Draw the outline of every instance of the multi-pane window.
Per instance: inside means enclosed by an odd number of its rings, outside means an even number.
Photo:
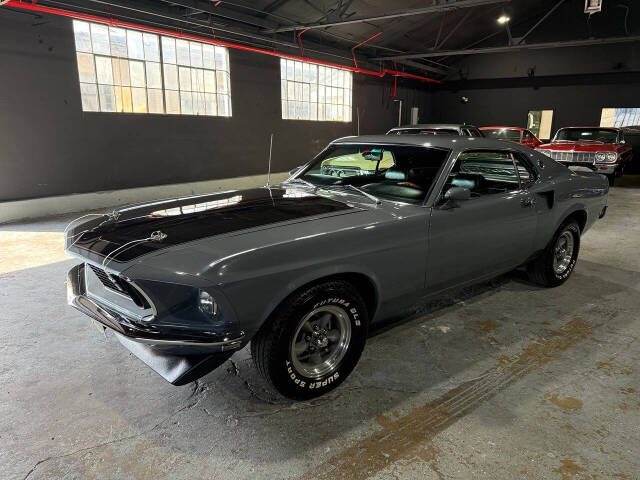
[[[231,107],[228,52],[226,48],[133,30],[73,20],[82,104],[84,111],[152,113],[231,116]]]
[[[282,114],[283,119],[350,122],[352,118],[352,75],[350,71],[287,59],[281,59],[281,92]]]
[[[618,127],[635,126],[640,125],[640,108],[602,108],[600,127]]]
[[[162,36],[162,52],[166,108],[167,113],[178,113],[200,115],[208,115],[231,116],[230,85],[228,53],[226,48],[203,43]]]

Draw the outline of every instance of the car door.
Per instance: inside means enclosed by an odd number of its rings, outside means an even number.
[[[536,230],[535,198],[520,181],[520,164],[516,170],[515,157],[509,150],[468,150],[460,153],[447,177],[438,200],[431,210],[427,262],[427,287],[433,291],[469,281],[513,268],[525,261],[531,253]],[[451,205],[444,200],[444,193],[453,186],[468,188],[471,194],[470,199]]]

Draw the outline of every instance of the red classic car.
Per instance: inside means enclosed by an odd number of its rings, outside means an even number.
[[[551,143],[541,145],[535,149],[546,154],[555,160],[566,165],[580,166],[587,167],[607,176],[610,186],[614,184],[615,178],[621,176],[625,168],[632,160],[632,146],[624,142],[623,129],[611,127],[567,127],[558,130]]]
[[[511,141],[531,148],[535,148],[543,143],[529,130],[521,127],[502,127],[491,126],[487,127],[480,127],[479,130],[488,138],[501,139]]]

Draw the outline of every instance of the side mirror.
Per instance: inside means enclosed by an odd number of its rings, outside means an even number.
[[[441,207],[443,209],[449,209],[459,207],[458,202],[463,201],[469,200],[471,196],[470,189],[461,187],[452,187],[444,194],[444,202]]]
[[[292,176],[294,175],[304,167],[301,166],[299,166],[289,171],[289,175]]]

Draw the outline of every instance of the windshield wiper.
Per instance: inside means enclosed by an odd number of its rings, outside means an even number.
[[[368,198],[372,200],[377,204],[381,204],[381,200],[377,197],[356,186],[351,184],[347,184],[346,187],[348,187],[360,193]]]

